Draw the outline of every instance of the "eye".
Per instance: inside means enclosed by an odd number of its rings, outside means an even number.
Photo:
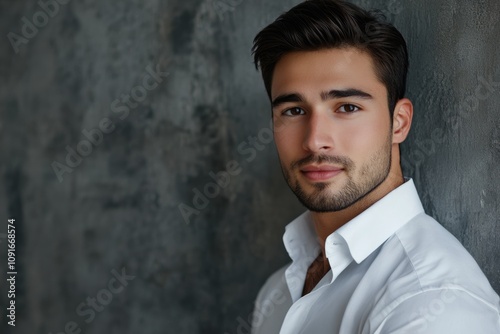
[[[292,108],[285,110],[282,114],[286,116],[293,116],[304,115],[305,113],[306,112],[302,109],[298,107],[293,107],[295,108]]]
[[[343,113],[352,113],[360,110],[359,107],[356,106],[351,104],[343,104],[338,110],[338,112]]]

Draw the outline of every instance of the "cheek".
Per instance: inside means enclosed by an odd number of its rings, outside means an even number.
[[[298,153],[296,152],[300,150],[302,146],[300,132],[290,126],[286,126],[278,129],[274,128],[274,139],[277,150],[281,158],[286,160],[287,156],[291,156]]]
[[[383,123],[378,120],[370,120],[349,126],[342,129],[343,134],[341,138],[344,138],[342,145],[344,149],[352,154],[359,155],[361,159],[364,156],[370,156],[374,150],[378,150],[387,140],[389,128],[388,124]]]
[[[274,134],[274,138],[275,144],[279,154],[284,157],[287,153],[293,149],[293,136],[289,135],[284,131],[282,131],[282,132]]]

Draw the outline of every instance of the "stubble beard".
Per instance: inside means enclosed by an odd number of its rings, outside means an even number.
[[[339,211],[349,207],[363,198],[385,181],[390,171],[392,156],[391,143],[392,141],[390,137],[385,145],[376,152],[372,156],[367,163],[359,167],[359,171],[356,171],[356,167],[353,161],[346,157],[341,156],[311,155],[298,161],[294,162],[287,169],[282,165],[283,174],[289,186],[302,204],[311,211],[316,212],[330,212]],[[335,192],[328,190],[332,186],[340,187],[334,182],[317,182],[312,184],[313,192],[307,192],[301,185],[298,178],[292,179],[291,174],[293,172],[298,173],[301,166],[312,163],[331,163],[343,166],[343,171],[346,175],[347,179],[345,184],[342,188]]]

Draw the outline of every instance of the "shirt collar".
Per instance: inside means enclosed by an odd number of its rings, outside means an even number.
[[[304,258],[310,258],[315,259],[319,253],[320,247],[312,220],[310,211],[306,211],[290,223],[285,228],[285,232],[283,236],[283,242],[288,253],[291,259],[295,262]]]
[[[341,227],[327,238],[325,244],[325,251],[328,258],[334,257],[336,247],[335,242],[341,238],[345,243],[352,258],[358,263],[365,259],[388,239],[400,228],[416,216],[424,211],[416,189],[412,179],[407,179],[407,181],[400,186],[389,193],[370,207]]]
[[[306,211],[286,226],[286,229],[283,238],[284,245],[289,255],[293,262],[287,269],[285,273],[286,280],[293,302],[297,301],[301,296],[304,282],[308,268],[320,252],[320,245],[314,227],[310,211]]]
[[[413,218],[424,211],[412,178],[405,178],[406,182],[389,193],[353,219],[328,236],[325,242],[325,251],[335,278],[352,260],[359,264],[380,246],[401,227]],[[284,246],[295,265],[301,262],[301,266],[306,268],[316,258],[320,251],[320,245],[313,224],[310,211],[307,211],[287,225],[283,238]]]

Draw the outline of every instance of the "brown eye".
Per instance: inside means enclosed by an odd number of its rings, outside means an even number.
[[[350,113],[354,112],[359,111],[359,108],[357,106],[350,104],[343,104],[338,110],[339,112],[344,113]]]
[[[283,112],[283,115],[290,116],[296,116],[305,114],[304,110],[298,107],[296,107],[288,109]]]

